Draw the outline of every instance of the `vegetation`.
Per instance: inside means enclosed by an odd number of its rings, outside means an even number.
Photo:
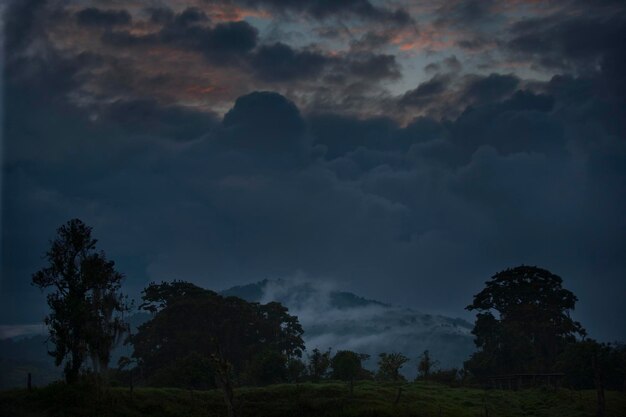
[[[132,356],[136,361],[140,372],[149,383],[152,379],[179,367],[177,363],[190,355],[217,362],[226,361],[232,369],[236,379],[252,384],[259,383],[281,382],[285,379],[287,358],[300,357],[304,346],[301,336],[303,331],[296,318],[288,314],[286,308],[275,302],[266,304],[250,303],[235,297],[223,297],[212,291],[203,289],[187,282],[176,281],[171,283],[151,284],[144,290],[140,308],[154,313],[154,318],[139,326],[137,333],[128,338],[134,349]],[[270,372],[271,367],[278,368]],[[184,388],[188,386],[175,384]]]
[[[197,374],[192,362],[197,361],[215,381],[215,385],[223,390],[229,417],[237,414],[233,391],[235,384],[242,383],[260,385],[285,381],[288,357],[301,357],[304,345],[301,335],[303,331],[296,318],[288,314],[286,308],[275,302],[265,304],[251,303],[236,297],[223,297],[212,291],[203,289],[187,282],[176,281],[172,283],[150,284],[143,292],[141,308],[152,312],[155,317],[138,327],[138,332],[127,339],[134,347],[133,355],[140,373],[150,382],[164,377],[177,384],[210,385],[210,381]],[[189,363],[189,370],[194,376],[179,372]]]
[[[568,345],[564,352],[560,355],[555,368],[565,374],[565,385],[574,389],[587,389],[596,388],[599,381],[606,389],[626,391],[626,345],[601,344],[593,340],[586,340]]]
[[[123,275],[115,270],[113,261],[107,260],[104,252],[96,252],[96,240],[91,237],[91,229],[78,219],[72,219],[58,229],[56,239],[51,242],[51,247],[46,254],[48,266],[35,273],[32,278],[33,284],[43,290],[48,290],[47,301],[51,311],[45,320],[50,330],[49,340],[54,346],[54,350],[50,352],[58,366],[65,361],[64,373],[68,383],[76,382],[86,358],[91,357],[93,369],[99,372],[106,371],[110,358],[111,350],[128,329],[128,325],[124,320],[122,314],[130,309],[120,289]]]
[[[425,350],[419,358],[418,367],[418,377],[425,380],[429,379],[430,376],[433,371],[434,367],[437,366],[438,362],[432,359],[429,350]]]
[[[474,375],[479,376],[527,372],[546,372],[554,370],[557,358],[567,346],[586,334],[580,323],[571,319],[569,312],[574,309],[577,299],[575,295],[562,287],[562,279],[546,270],[536,267],[521,266],[495,274],[481,292],[474,296],[473,303],[466,308],[471,311],[478,311],[475,326],[472,332],[476,337],[475,342],[478,350],[465,365]]]
[[[328,372],[331,362],[331,354],[330,349],[325,352],[321,352],[318,348],[314,348],[308,358],[309,362],[307,367],[308,375],[313,382],[318,382],[328,376]]]
[[[362,362],[370,358],[368,354],[361,354],[347,350],[337,351],[331,362],[332,371],[331,375],[333,379],[348,381],[353,381],[359,379],[372,379],[372,373],[363,368]]]
[[[401,353],[380,353],[378,364],[379,368],[376,377],[378,380],[385,381],[392,381],[396,382],[405,380],[404,376],[400,374],[400,370],[410,359]]]
[[[581,415],[626,415],[626,397],[607,390],[626,390],[626,346],[603,344],[586,338],[586,331],[569,316],[578,298],[563,287],[561,278],[541,268],[522,266],[496,273],[466,309],[478,312],[473,332],[478,350],[467,360],[463,369],[435,369],[438,363],[427,349],[420,355],[417,366],[419,377],[409,385],[400,370],[410,359],[400,352],[380,352],[375,375],[362,366],[370,356],[347,350],[337,351],[313,349],[304,363],[301,359],[304,349],[302,325],[278,302],[262,304],[216,293],[184,281],[152,283],[144,289],[139,309],[152,314],[132,335],[122,315],[130,309],[120,291],[122,276],[102,252],[96,252],[90,228],[75,218],[58,229],[57,235],[46,255],[49,265],[33,275],[33,284],[48,292],[49,315],[47,319],[57,367],[65,361],[66,384],[56,383],[44,388],[1,393],[0,415],[112,415],[129,416],[226,415],[373,416],[396,416]],[[520,392],[484,391],[485,382],[497,375],[562,372],[564,389],[538,387]],[[133,353],[121,359],[117,370],[107,372],[111,349],[124,333]],[[92,358],[92,369],[84,366],[86,357]],[[110,376],[108,384],[102,385],[102,376]]]
[[[486,391],[474,388],[452,388],[430,382],[403,384],[362,381],[355,382],[352,396],[346,382],[285,384],[254,388],[242,388],[235,391],[242,416],[275,417],[358,417],[428,417],[432,416],[453,417],[472,417],[483,416],[514,417],[528,416],[543,417],[563,416],[572,417],[589,417],[595,415],[595,392],[540,388],[517,391]],[[147,388],[137,389],[131,394],[127,388],[113,388],[101,394],[89,387],[54,384],[29,393],[25,390],[0,391],[0,415],[13,417],[32,416],[68,417],[89,415],[131,417],[147,416],[156,417],[216,417],[225,415],[226,409],[220,390],[194,391],[181,389]],[[626,416],[626,396],[619,392],[607,392],[606,411],[608,416]],[[395,406],[393,405],[400,387],[403,393]]]

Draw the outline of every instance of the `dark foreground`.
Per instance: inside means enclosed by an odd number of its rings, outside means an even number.
[[[545,389],[514,391],[485,390],[470,388],[455,388],[429,383],[416,383],[399,385],[369,382],[358,382],[351,396],[347,384],[339,383],[275,385],[261,388],[244,388],[237,391],[241,417],[254,416],[290,417],[295,416],[407,416],[458,417],[497,416],[595,416],[595,392]],[[199,417],[226,416],[226,411],[220,391],[192,391],[176,389],[144,388],[135,389],[132,396],[127,388],[115,388],[100,392],[92,388],[72,388],[59,384],[54,384],[44,388],[35,389],[30,393],[25,390],[15,390],[0,392],[0,416],[7,417],[34,416],[163,416]],[[626,417],[626,394],[618,392],[606,392],[607,417]],[[398,399],[398,387],[403,388]]]

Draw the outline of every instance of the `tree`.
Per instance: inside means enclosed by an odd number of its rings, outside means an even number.
[[[326,377],[327,375],[330,364],[330,349],[327,351],[322,353],[318,348],[314,348],[311,355],[308,356],[309,361],[308,368],[308,372],[310,377],[313,382],[319,382],[321,379]]]
[[[127,341],[133,344],[133,355],[148,378],[155,371],[194,351],[208,359],[213,355],[221,355],[233,368],[233,372],[240,374],[258,353],[270,350],[283,354],[287,358],[301,356],[304,345],[301,336],[303,331],[296,317],[289,315],[287,309],[278,303],[261,304],[248,302],[236,297],[225,297],[187,282],[175,281],[171,283],[151,283],[142,293],[142,303],[139,308],[153,312],[153,318],[139,326],[138,331]]]
[[[536,267],[521,266],[495,274],[482,291],[474,296],[473,303],[465,309],[478,311],[476,322],[472,332],[475,336],[475,343],[479,350],[474,354],[466,364],[469,370],[476,375],[483,376],[490,374],[528,372],[544,372],[553,370],[557,357],[567,345],[586,335],[585,331],[579,323],[571,319],[570,311],[574,309],[577,299],[575,295],[562,287],[562,279],[549,271]]]
[[[429,351],[425,350],[419,358],[418,367],[418,373],[421,378],[427,381],[432,371],[434,366],[438,365],[438,362],[431,359]]]
[[[234,388],[238,379],[247,374],[258,378],[261,384],[276,377],[267,369],[280,361],[280,377],[284,378],[285,358],[300,357],[304,346],[301,336],[303,331],[296,317],[289,315],[286,308],[278,303],[261,304],[248,302],[236,297],[225,297],[187,282],[177,281],[171,283],[151,284],[143,291],[141,308],[153,312],[153,318],[139,326],[137,333],[127,340],[133,344],[133,355],[146,378],[153,379],[164,369],[173,369],[179,358],[191,355],[208,360],[217,386],[222,390],[227,407],[229,416],[235,416],[237,412],[234,394]]]
[[[370,355],[362,354],[347,350],[343,350],[337,352],[331,361],[332,373],[332,378],[347,381],[353,381],[364,374],[362,364],[363,361],[368,359]]]
[[[111,350],[129,328],[122,315],[130,309],[125,297],[120,291],[123,275],[115,270],[113,261],[108,260],[103,252],[96,252],[97,240],[92,238],[91,233],[92,229],[78,219],[72,219],[58,229],[57,234],[45,256],[49,265],[32,275],[32,284],[43,290],[48,288],[47,301],[51,311],[45,320],[50,332],[49,338],[55,349],[49,352],[54,357],[57,367],[65,361],[64,373],[68,383],[74,383],[78,378],[81,368],[87,357],[92,359],[94,370],[98,372],[104,372],[109,364]]]
[[[396,382],[406,380],[399,372],[399,371],[405,363],[410,359],[401,353],[381,353],[379,356],[377,378],[381,380],[392,381]]]
[[[367,360],[370,356],[366,354],[359,354],[352,351],[344,350],[337,352],[331,361],[332,373],[332,378],[347,381],[349,381],[350,394],[353,395],[354,383],[355,379],[362,378],[366,376],[369,373],[362,368],[362,361]]]

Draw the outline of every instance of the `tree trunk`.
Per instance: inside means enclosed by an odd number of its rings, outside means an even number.
[[[231,364],[220,356],[218,355],[212,355],[212,361],[214,366],[216,383],[223,393],[227,409],[227,413],[228,417],[237,417],[238,415],[234,395],[233,384],[231,378]]]
[[[227,413],[228,417],[237,417],[237,413],[234,396],[234,391],[229,377],[225,378],[218,377],[219,379],[218,384],[222,390],[225,401],[227,408]]]
[[[402,391],[402,387],[399,387],[397,393],[396,397],[394,401],[394,406],[398,404],[399,403]]]
[[[81,365],[77,359],[76,361],[74,354],[69,366],[66,366],[65,371],[66,383],[72,385],[70,384],[75,384],[78,380]]]

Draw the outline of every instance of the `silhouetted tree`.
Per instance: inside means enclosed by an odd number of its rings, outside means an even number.
[[[429,377],[433,369],[439,362],[431,359],[429,351],[425,350],[419,358],[418,367],[418,374],[422,379],[427,380]]]
[[[475,343],[479,350],[474,354],[466,364],[468,369],[476,375],[519,372],[540,372],[552,370],[557,357],[569,343],[575,342],[577,336],[585,336],[585,331],[579,323],[571,319],[569,312],[574,309],[577,299],[573,293],[563,288],[561,278],[544,269],[527,266],[519,266],[496,274],[486,283],[486,287],[474,297],[473,303],[466,308],[471,311],[478,311],[476,322],[472,333],[476,336]]]
[[[410,359],[401,353],[381,353],[379,355],[377,379],[389,381],[402,381],[406,379],[398,372],[403,366]]]
[[[107,260],[104,252],[96,252],[96,240],[91,237],[92,228],[87,226],[80,219],[72,219],[57,230],[57,235],[46,254],[48,266],[33,274],[32,283],[41,289],[49,290],[47,301],[51,311],[45,320],[50,332],[49,340],[54,344],[54,350],[50,352],[58,366],[65,361],[64,373],[68,384],[77,381],[82,365],[87,357],[92,358],[94,370],[98,372],[104,372],[109,364],[111,349],[128,329],[128,324],[124,321],[123,313],[129,310],[126,298],[120,291],[123,275],[115,270],[113,261]]]
[[[219,350],[233,366],[236,373],[241,372],[254,356],[266,350],[273,350],[283,354],[287,357],[300,357],[304,346],[301,337],[303,331],[296,317],[289,315],[287,309],[278,303],[261,304],[248,302],[236,297],[223,297],[212,291],[204,289],[187,282],[176,281],[171,283],[151,284],[143,291],[141,308],[154,313],[153,319],[139,326],[137,333],[128,339],[134,346],[134,355],[139,361],[147,375],[172,361],[193,351],[208,357]]]
[[[332,378],[347,381],[351,381],[358,379],[364,375],[362,364],[363,361],[369,359],[369,355],[365,354],[361,354],[347,350],[343,350],[337,352],[331,361],[332,374]]]
[[[294,357],[300,357],[304,346],[301,336],[303,331],[296,317],[289,315],[287,309],[278,303],[261,304],[248,302],[236,297],[226,297],[186,282],[176,281],[171,283],[151,284],[143,291],[141,308],[153,312],[153,318],[138,327],[137,333],[128,338],[133,345],[133,357],[137,359],[139,367],[149,381],[156,378],[166,369],[171,369],[179,358],[193,354],[208,360],[212,367],[216,385],[222,389],[230,413],[236,414],[233,388],[238,380],[247,378],[258,383],[269,383],[286,379],[286,359]]]
[[[362,366],[362,361],[367,360],[370,356],[366,354],[359,354],[352,351],[344,350],[337,352],[331,361],[332,373],[332,378],[351,382],[350,383],[350,394],[353,394],[354,381],[367,375]]]
[[[308,372],[310,377],[313,382],[318,382],[327,376],[328,370],[330,366],[330,354],[331,356],[330,348],[327,352],[322,352],[317,348],[313,348],[311,355],[308,355],[309,362],[308,365]]]
[[[145,310],[154,314],[166,307],[172,304],[179,299],[200,296],[207,293],[207,290],[188,282],[177,280],[170,282],[162,282],[159,284],[152,282],[142,291],[142,302],[138,308]]]

